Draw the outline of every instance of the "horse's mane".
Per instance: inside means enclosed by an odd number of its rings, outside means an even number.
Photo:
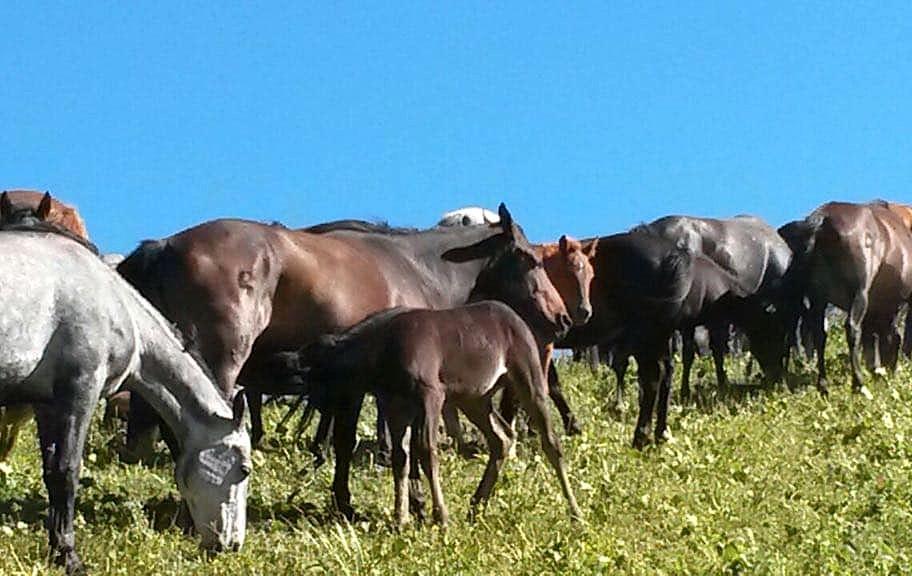
[[[30,232],[49,233],[65,237],[78,243],[89,250],[100,258],[101,254],[95,244],[73,232],[67,228],[54,222],[48,221],[36,221],[34,222],[6,223],[0,223],[0,231],[19,232]]]
[[[336,231],[348,231],[392,235],[411,235],[422,231],[421,229],[405,227],[395,227],[384,221],[376,222],[371,222],[355,219],[347,219],[328,222],[308,227],[303,229],[304,231],[317,234],[321,234]]]

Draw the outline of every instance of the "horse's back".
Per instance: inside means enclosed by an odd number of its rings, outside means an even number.
[[[25,383],[30,388],[19,392],[37,397],[49,397],[53,378],[62,376],[64,371],[91,366],[98,367],[117,356],[133,343],[132,325],[125,307],[125,299],[117,294],[117,279],[99,258],[74,241],[52,234],[21,232],[0,232],[0,300],[5,304],[0,318],[0,383],[8,392]]]

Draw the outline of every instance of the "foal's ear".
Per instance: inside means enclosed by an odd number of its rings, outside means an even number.
[[[458,263],[484,258],[491,257],[504,246],[504,236],[501,234],[496,234],[471,245],[450,249],[443,254],[442,258],[447,261]]]
[[[0,219],[5,219],[11,215],[13,210],[12,204],[8,194],[5,190],[0,197]]]
[[[244,418],[247,408],[246,398],[243,390],[238,390],[235,395],[232,403],[233,415],[233,422],[236,428],[241,428],[243,425]]]
[[[41,201],[38,207],[37,211],[37,215],[40,220],[45,221],[47,220],[50,214],[52,205],[52,198],[49,192],[46,192]]]

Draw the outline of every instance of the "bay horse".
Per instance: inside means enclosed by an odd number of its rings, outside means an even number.
[[[175,479],[205,547],[214,549],[239,547],[245,538],[247,479],[251,466],[249,437],[243,425],[244,400],[239,396],[233,405],[222,397],[202,367],[190,355],[164,318],[82,243],[42,227],[32,232],[18,226],[16,231],[0,231],[0,385],[0,406],[32,405],[36,416],[44,476],[50,507],[47,525],[52,556],[70,574],[84,570],[75,548],[74,509],[85,442],[93,411],[102,398],[125,386],[144,397],[167,422],[182,450],[175,464]]]
[[[826,335],[823,325],[826,306],[831,304],[848,312],[845,323],[854,390],[863,390],[861,353],[863,334],[868,332],[876,342],[870,346],[890,369],[895,368],[900,344],[896,323],[899,310],[912,299],[912,235],[901,217],[880,203],[861,204],[830,202],[819,207],[803,220],[792,222],[780,228],[780,233],[789,243],[795,255],[795,262],[790,272],[794,309],[801,312],[814,334],[818,368],[817,387],[822,394],[828,393],[824,354]],[[806,309],[798,304],[805,296],[811,303]]]
[[[365,392],[373,392],[385,409],[392,439],[396,522],[401,526],[409,522],[409,499],[415,512],[423,516],[416,462],[412,461],[411,490],[407,482],[412,452],[430,482],[434,521],[444,526],[449,518],[442,494],[436,450],[439,421],[444,403],[457,407],[484,433],[490,454],[487,466],[471,501],[472,515],[488,500],[513,440],[512,428],[493,407],[493,396],[499,389],[510,388],[531,418],[533,428],[539,432],[543,450],[554,469],[574,520],[583,518],[569,483],[559,441],[550,426],[546,398],[548,394],[540,357],[541,347],[529,326],[511,307],[499,301],[483,301],[446,310],[407,309],[399,308],[377,313],[341,335],[323,337],[299,352],[299,361],[309,383],[311,400],[323,409],[333,411],[336,470],[333,486],[336,507],[349,518],[353,515],[348,480],[357,420]]]
[[[49,192],[42,193],[28,190],[13,190],[0,193],[0,226],[22,225],[23,224],[34,226],[39,221],[56,227],[60,230],[64,230],[82,240],[89,241],[83,220],[75,209],[53,198]],[[19,433],[32,416],[32,409],[28,406],[0,407],[0,462],[5,461],[11,452]]]
[[[252,432],[255,445],[262,436],[260,405],[262,393],[299,393],[301,388],[268,381],[271,372],[263,367],[276,352],[293,351],[327,333],[343,331],[376,311],[399,306],[439,309],[466,303],[484,272],[505,262],[528,276],[541,264],[507,208],[501,203],[498,224],[423,230],[398,229],[356,221],[331,223],[300,230],[240,220],[214,220],[162,240],[144,242],[118,266],[118,271],[196,343],[223,393],[230,394],[237,380],[245,385],[251,410]],[[128,438],[134,451],[144,430],[149,430],[148,411],[132,404]],[[560,311],[557,320],[569,326],[570,320],[557,296],[546,306]],[[542,291],[539,298],[551,298],[553,291]]]

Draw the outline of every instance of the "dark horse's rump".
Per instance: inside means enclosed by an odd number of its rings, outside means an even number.
[[[529,279],[530,267],[540,263],[507,210],[502,207],[502,221],[498,225],[410,232],[342,223],[318,234],[241,220],[218,220],[205,223],[154,243],[145,243],[123,261],[117,269],[193,341],[213,371],[221,388],[228,395],[239,377],[249,391],[255,438],[261,433],[256,419],[260,391],[285,391],[262,378],[259,364],[275,353],[299,348],[324,334],[342,331],[374,312],[398,306],[444,308],[462,304],[472,296],[481,297],[505,270],[510,277],[502,281],[521,291]],[[539,291],[540,298],[558,300],[539,306],[551,317],[535,316],[533,321],[554,327],[569,320],[552,288]]]

